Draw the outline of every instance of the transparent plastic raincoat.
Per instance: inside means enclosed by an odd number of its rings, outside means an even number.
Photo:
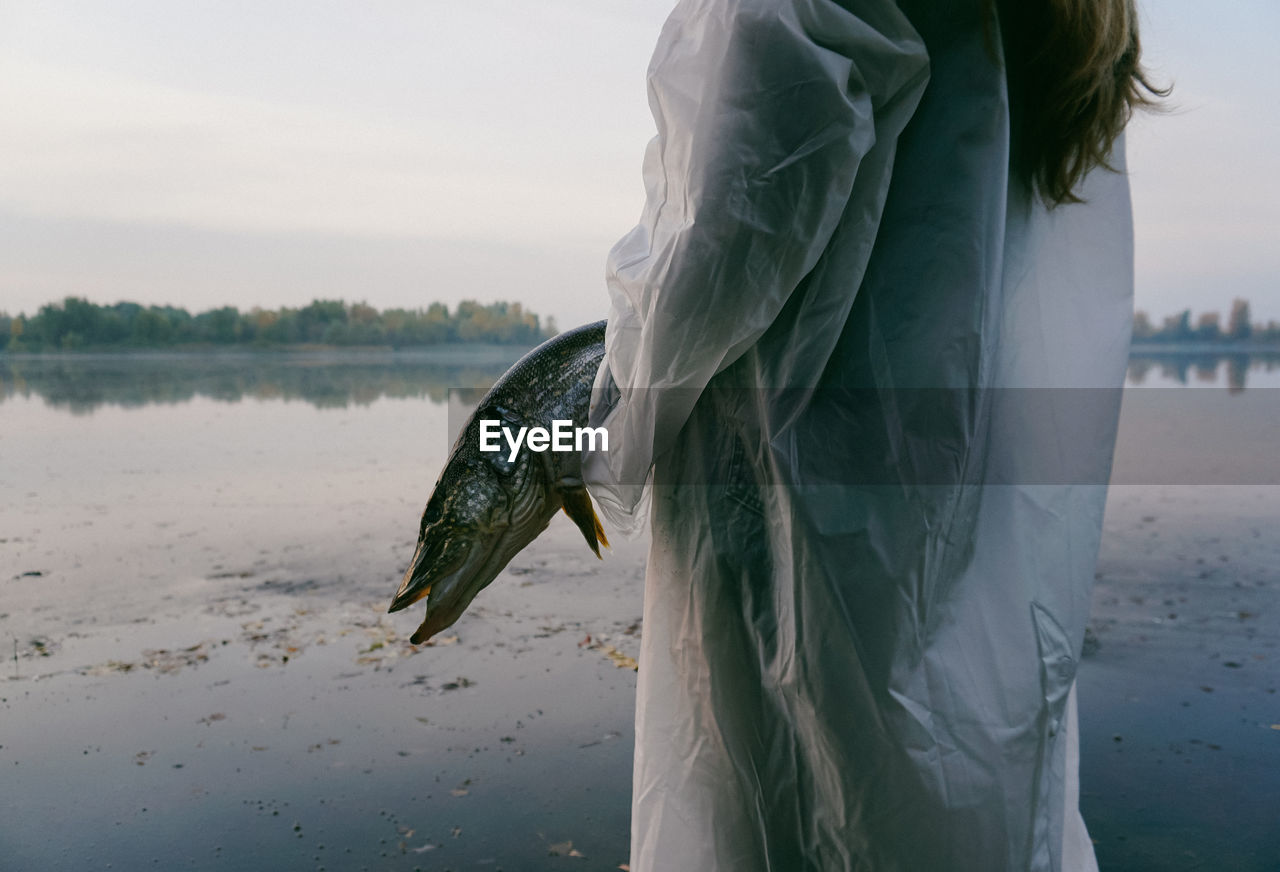
[[[610,429],[610,452],[585,459],[587,486],[616,525],[647,513],[652,527],[638,687],[631,869],[635,872],[797,870],[1069,870],[1097,868],[1078,809],[1074,678],[1087,617],[1132,314],[1132,224],[1124,175],[1096,170],[1080,192],[1087,202],[1046,209],[1011,171],[1009,113],[998,26],[971,0],[899,3],[882,0],[688,0],[666,22],[648,74],[657,134],[645,156],[646,203],[640,223],[612,249],[607,273],[612,306],[592,418]]]

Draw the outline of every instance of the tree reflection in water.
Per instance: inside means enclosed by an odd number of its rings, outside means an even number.
[[[446,403],[451,390],[461,389],[460,400],[474,403],[525,349],[497,346],[463,346],[458,348],[392,352],[369,351],[14,355],[0,357],[0,403],[15,397],[40,397],[48,404],[77,413],[89,413],[102,406],[138,407],[153,404],[177,404],[201,397],[232,403],[244,400],[300,400],[324,409],[369,404],[381,398],[425,398],[436,403]],[[1244,390],[1251,376],[1280,372],[1280,354],[1150,353],[1145,351],[1130,358],[1126,386],[1188,385],[1225,386],[1232,393]]]
[[[478,347],[447,350],[392,352],[312,352],[290,353],[49,355],[0,357],[0,403],[18,397],[39,397],[50,405],[83,415],[104,406],[137,407],[153,404],[181,404],[200,397],[231,403],[246,400],[299,400],[324,409],[368,405],[381,398],[425,398],[434,403],[447,403],[450,390],[462,389],[461,400],[476,399],[517,359],[524,349],[507,347]]]
[[[1245,390],[1250,373],[1259,374],[1280,371],[1280,353],[1211,353],[1161,352],[1145,349],[1130,358],[1126,382],[1127,386],[1142,386],[1153,373],[1164,383],[1188,385],[1194,382],[1204,386],[1226,387],[1232,393]]]

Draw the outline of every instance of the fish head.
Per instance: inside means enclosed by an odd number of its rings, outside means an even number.
[[[493,581],[514,555],[545,528],[556,507],[533,505],[534,511],[521,511],[519,507],[545,502],[544,489],[533,480],[535,471],[526,456],[509,465],[474,458],[447,465],[423,512],[416,549],[388,611],[396,612],[426,598],[426,617],[410,639],[418,645],[455,623],[478,593]]]

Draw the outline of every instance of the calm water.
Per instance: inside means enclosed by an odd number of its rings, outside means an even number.
[[[416,535],[417,516],[447,451],[450,387],[484,388],[513,359],[510,351],[483,349],[458,354],[258,355],[0,359],[0,637],[7,662],[0,690],[0,765],[7,803],[0,819],[0,868],[561,869],[613,869],[626,860],[634,672],[617,668],[618,654],[636,654],[644,543],[622,543],[599,564],[563,518],[527,550],[439,645],[416,652],[404,642],[417,618],[384,614]],[[1271,360],[1135,360],[1127,393],[1087,658],[1081,671],[1084,808],[1104,869],[1275,869],[1280,852],[1280,649],[1280,468],[1275,457],[1280,369]]]

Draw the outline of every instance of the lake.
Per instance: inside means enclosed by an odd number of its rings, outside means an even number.
[[[450,445],[450,423],[518,354],[506,348],[470,348],[428,352],[0,357],[0,638],[7,662],[0,688],[0,765],[7,802],[0,826],[0,868],[19,870],[110,868],[451,869],[615,869],[627,859],[632,722],[645,543],[621,541],[599,562],[561,516],[435,644],[415,649],[405,641],[421,615],[385,613],[416,539],[418,516]],[[1280,813],[1280,464],[1274,446],[1280,420],[1280,368],[1271,358],[1135,358],[1125,396],[1087,654],[1080,671],[1083,807],[1104,870],[1275,869]]]

